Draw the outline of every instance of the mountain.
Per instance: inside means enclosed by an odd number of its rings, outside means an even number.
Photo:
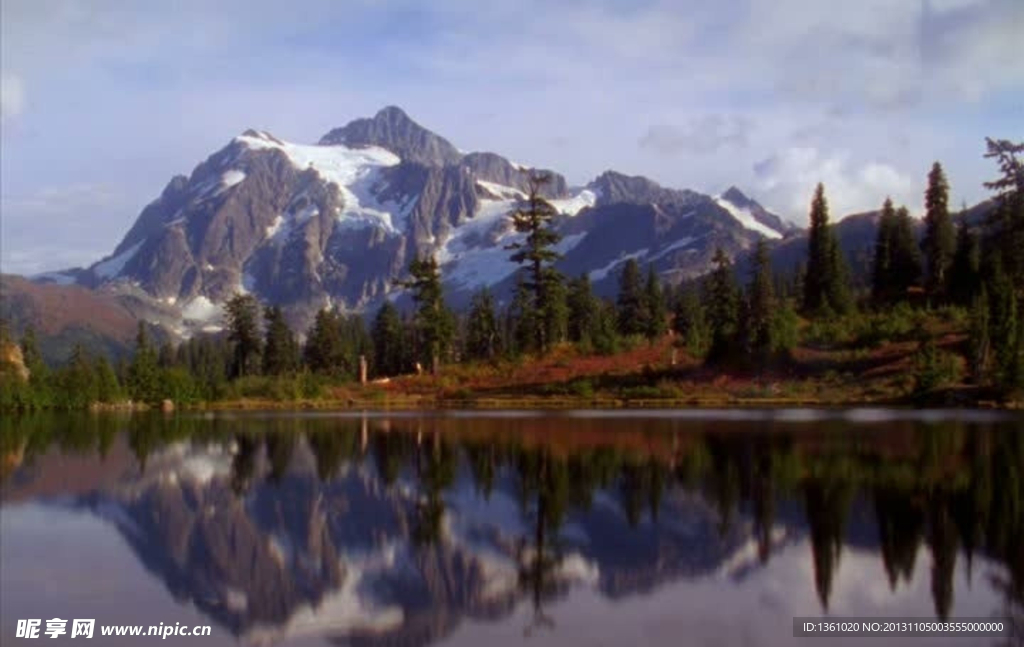
[[[648,179],[607,171],[583,187],[569,187],[564,177],[554,171],[526,168],[491,152],[462,153],[447,140],[420,125],[397,107],[386,107],[371,118],[359,119],[325,134],[316,145],[292,144],[264,131],[246,130],[197,166],[190,175],[173,177],[159,196],[145,208],[110,255],[88,268],[41,275],[37,281],[87,286],[107,295],[150,302],[155,319],[180,334],[218,328],[222,303],[236,292],[251,292],[267,303],[281,304],[294,324],[304,326],[319,307],[333,306],[352,311],[367,310],[396,295],[395,283],[416,254],[433,254],[440,260],[450,300],[458,307],[479,287],[491,286],[504,296],[516,270],[505,247],[518,238],[507,216],[525,199],[530,174],[541,171],[551,177],[544,194],[560,212],[555,226],[563,236],[558,248],[565,256],[559,268],[568,275],[590,274],[600,292],[612,293],[618,268],[629,258],[652,264],[667,282],[703,274],[717,246],[734,256],[743,253],[761,236],[782,240],[796,229],[734,188],[717,197],[664,187]]]

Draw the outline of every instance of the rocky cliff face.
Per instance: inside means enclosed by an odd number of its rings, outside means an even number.
[[[196,167],[189,177],[175,176],[158,198],[147,206],[111,255],[82,272],[49,274],[44,280],[82,283],[102,290],[151,300],[177,312],[177,331],[216,327],[221,304],[235,292],[252,292],[265,302],[280,304],[302,326],[319,307],[332,306],[350,310],[371,308],[390,292],[415,254],[438,256],[452,301],[459,306],[479,287],[495,286],[500,296],[516,271],[503,247],[516,238],[507,216],[523,201],[530,176],[541,171],[551,176],[544,193],[561,214],[556,225],[563,237],[561,270],[570,275],[589,273],[601,290],[611,291],[620,265],[629,257],[652,265],[669,281],[701,274],[718,246],[733,255],[748,249],[759,236],[781,238],[793,229],[734,188],[719,198],[662,187],[647,179],[607,171],[585,187],[571,188],[557,172],[523,168],[492,152],[461,154],[450,142],[417,124],[397,107],[387,107],[370,119],[359,119],[326,134],[317,145],[292,144],[261,131],[246,131]]]

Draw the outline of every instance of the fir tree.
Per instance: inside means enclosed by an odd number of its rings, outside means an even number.
[[[707,358],[712,361],[723,359],[729,355],[733,349],[738,331],[739,298],[731,262],[722,249],[718,248],[713,258],[714,268],[706,283],[705,303],[707,303],[707,317],[710,334],[710,346]]]
[[[156,353],[149,343],[145,322],[139,321],[137,330],[135,352],[128,370],[128,389],[132,399],[143,402],[156,402],[159,398],[159,378]]]
[[[333,311],[323,307],[317,313],[313,323],[306,336],[306,344],[304,350],[304,360],[311,371],[321,374],[336,376],[352,372],[352,367],[347,365],[341,335],[339,318]]]
[[[891,198],[887,197],[885,201],[880,215],[874,250],[872,270],[872,300],[877,305],[886,305],[893,301],[894,292],[892,282],[892,250],[897,226],[895,210]]]
[[[500,345],[499,330],[494,301],[489,289],[484,288],[473,296],[467,321],[466,340],[466,354],[468,358],[475,360],[490,360],[496,357]]]
[[[930,301],[936,302],[942,300],[947,280],[947,275],[955,249],[955,234],[948,208],[949,186],[941,165],[935,161],[928,177],[928,186],[925,196],[926,213],[925,218],[925,233],[923,242],[926,264],[925,289]]]
[[[228,339],[233,345],[233,356],[230,374],[233,378],[259,373],[262,344],[258,323],[259,313],[259,304],[253,295],[235,294],[225,305],[228,326]]]
[[[411,279],[400,284],[413,290],[413,299],[417,306],[415,318],[415,326],[422,358],[431,368],[432,373],[438,374],[443,355],[447,352],[454,334],[454,321],[444,302],[439,267],[435,258],[431,257],[427,259],[416,258],[411,262],[409,270]]]
[[[922,265],[921,254],[915,238],[913,221],[906,207],[901,206],[896,212],[895,228],[892,246],[891,274],[890,281],[895,299],[901,301],[906,300],[909,288],[919,282],[922,272]]]
[[[378,311],[373,323],[371,335],[373,339],[375,374],[382,376],[390,376],[402,374],[404,367],[404,327],[396,307],[391,302],[386,300]]]
[[[805,311],[811,314],[818,314],[829,311],[845,314],[851,307],[852,303],[848,282],[848,271],[842,252],[829,221],[828,205],[824,193],[824,186],[819,183],[816,188],[810,211],[810,229],[808,243],[808,259],[803,281],[804,285],[803,306]]]
[[[952,303],[965,307],[971,305],[972,301],[978,290],[980,279],[981,255],[981,249],[978,237],[971,229],[965,218],[961,217],[958,229],[956,248],[948,275],[948,280],[946,292]]]
[[[997,140],[986,138],[987,151],[984,157],[997,160],[1002,175],[995,180],[985,183],[985,187],[994,192],[997,207],[989,223],[990,239],[986,242],[993,252],[1000,255],[1004,270],[1016,287],[1019,297],[1024,297],[1024,235],[1024,161],[1019,156],[1024,155],[1024,143],[1015,143],[1005,140]]]
[[[524,278],[524,272],[520,270],[517,274],[513,298],[509,310],[511,333],[509,337],[514,341],[514,354],[520,354],[536,350],[537,334],[536,334],[539,318],[534,302],[533,296]]]
[[[277,306],[269,306],[264,309],[264,318],[265,336],[263,360],[263,372],[268,375],[278,376],[293,372],[296,368],[298,357],[298,345],[293,333],[286,322],[281,308]]]
[[[630,258],[625,262],[619,281],[619,290],[617,298],[618,314],[618,333],[626,337],[644,334],[647,317],[644,300],[644,293],[639,265],[635,258]]]
[[[568,336],[570,341],[586,345],[592,343],[596,326],[596,319],[600,305],[593,293],[591,283],[588,274],[584,274],[569,283],[569,292],[567,300],[569,313],[568,326]]]
[[[534,345],[538,351],[545,352],[551,341],[547,335],[556,327],[561,314],[554,287],[562,283],[561,276],[552,266],[562,256],[553,248],[562,238],[553,228],[552,221],[558,212],[542,195],[542,189],[552,180],[549,174],[532,174],[529,179],[529,192],[525,205],[514,212],[511,217],[515,231],[526,235],[523,241],[510,244],[505,248],[514,251],[510,258],[513,262],[523,266],[528,270],[523,284],[531,295],[533,310],[537,316],[521,319],[521,325],[529,324],[533,328]]]
[[[101,402],[108,403],[114,403],[120,400],[122,396],[120,385],[114,370],[105,356],[100,355],[96,361],[94,372],[97,385],[97,399]]]
[[[683,289],[676,302],[673,319],[673,329],[683,340],[689,354],[695,357],[703,357],[707,351],[710,341],[710,333],[705,315],[705,309],[701,301],[698,290],[689,287]]]
[[[648,340],[652,342],[663,336],[667,328],[665,299],[661,284],[652,264],[648,269],[647,279],[644,287],[643,300],[644,329],[643,333]]]
[[[774,350],[772,321],[776,306],[769,252],[766,241],[762,238],[758,240],[754,255],[754,262],[751,280],[748,290],[744,324],[747,350],[759,362],[766,361]]]

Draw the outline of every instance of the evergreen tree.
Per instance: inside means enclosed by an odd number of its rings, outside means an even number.
[[[551,175],[534,173],[529,177],[529,191],[525,206],[516,210],[511,216],[515,231],[526,235],[524,241],[510,244],[505,248],[514,251],[510,258],[513,262],[524,266],[528,271],[523,283],[532,297],[532,308],[537,316],[522,319],[523,326],[528,322],[533,328],[534,345],[539,352],[546,352],[551,340],[547,336],[551,329],[555,327],[561,315],[554,288],[562,283],[562,277],[552,266],[562,256],[553,248],[562,238],[553,228],[552,221],[558,212],[541,194],[542,190],[551,180]]]
[[[607,355],[615,353],[620,348],[620,340],[618,334],[617,308],[615,304],[609,300],[599,299],[597,303],[597,309],[594,328],[592,332],[592,344],[595,351],[600,354]]]
[[[902,301],[906,300],[909,288],[919,282],[922,272],[922,265],[921,254],[916,241],[913,221],[906,207],[901,206],[896,212],[895,228],[892,246],[891,275],[890,280],[896,300]]]
[[[892,250],[897,226],[895,210],[891,198],[887,197],[883,205],[879,221],[875,244],[872,271],[872,299],[876,306],[890,304],[894,299],[894,292],[892,282]]]
[[[947,276],[955,249],[955,234],[948,208],[949,186],[941,165],[935,161],[928,177],[928,186],[925,196],[926,213],[925,218],[925,233],[923,242],[926,264],[925,289],[930,301],[940,301],[944,296],[944,290],[948,280]]]
[[[88,407],[99,399],[98,383],[93,368],[92,358],[81,344],[75,344],[68,362],[59,373],[60,393],[60,405],[67,409],[84,409]]]
[[[683,340],[689,354],[695,357],[703,357],[707,351],[710,341],[710,333],[705,314],[705,308],[702,303],[698,291],[691,287],[683,289],[676,302],[673,320],[673,329]]]
[[[706,285],[705,303],[707,304],[707,317],[710,334],[710,346],[707,359],[713,361],[727,357],[732,351],[738,331],[739,297],[731,262],[722,249],[718,248],[713,258],[714,269],[708,278]]]
[[[987,138],[986,158],[995,159],[999,165],[1001,177],[985,183],[985,187],[994,192],[997,206],[989,224],[990,239],[986,241],[992,252],[1000,256],[1004,271],[1016,287],[1019,299],[1024,300],[1024,161],[1020,157],[1024,152],[1024,143],[1015,143],[1005,140],[995,140]]]
[[[644,300],[644,292],[639,265],[635,258],[630,258],[625,262],[619,281],[619,290],[617,298],[618,316],[618,332],[625,337],[642,335],[645,331],[647,317]]]
[[[568,334],[568,323],[569,315],[566,286],[561,274],[550,270],[545,276],[546,285],[544,293],[546,305],[540,312],[543,318],[544,334],[549,348],[566,341]]]
[[[326,308],[321,308],[317,313],[311,327],[307,333],[304,351],[304,357],[306,364],[313,372],[326,375],[339,376],[346,373],[352,374],[352,367],[346,363],[341,335],[339,318],[335,312]]]
[[[50,405],[52,401],[51,374],[49,369],[41,355],[34,326],[30,324],[25,327],[20,343],[24,365],[29,370],[29,384],[31,405],[36,408],[44,408]]]
[[[230,374],[233,378],[259,373],[262,344],[258,323],[259,313],[259,305],[254,296],[245,294],[235,294],[225,305],[228,328],[228,339],[233,345],[233,356]]]
[[[466,353],[468,358],[475,360],[491,360],[497,355],[500,345],[499,330],[494,301],[489,289],[485,287],[474,295],[472,299],[467,323],[466,340]]]
[[[297,368],[298,354],[298,344],[284,317],[282,310],[277,306],[268,306],[264,310],[265,338],[263,360],[263,372],[268,375],[278,376],[293,372]]]
[[[514,341],[514,349],[516,355],[536,350],[537,334],[536,332],[539,320],[539,316],[534,304],[534,298],[524,277],[524,271],[519,271],[517,277],[512,303],[509,309],[511,332],[510,338]]]
[[[808,258],[803,282],[804,286],[803,305],[804,310],[812,315],[830,311],[842,314],[848,312],[852,307],[852,298],[849,287],[849,272],[841,249],[829,221],[828,205],[824,193],[824,187],[820,182],[816,188],[810,211],[810,229],[808,241]]]
[[[100,355],[96,362],[94,373],[97,385],[97,398],[100,402],[109,403],[114,403],[120,400],[122,396],[119,382],[113,369],[106,357]]]
[[[133,400],[151,403],[159,400],[159,378],[156,353],[149,343],[145,322],[139,321],[137,330],[135,352],[128,370],[128,391]]]
[[[585,345],[592,344],[597,323],[596,319],[600,305],[593,293],[588,273],[584,273],[578,278],[569,283],[568,306],[569,311],[568,328],[568,336],[570,341]]]
[[[961,217],[959,224],[957,238],[956,248],[948,276],[946,292],[952,303],[962,306],[969,306],[977,293],[980,281],[981,249],[978,237],[972,231],[965,218]]]
[[[643,295],[644,334],[651,343],[664,335],[667,328],[665,299],[661,284],[652,264],[648,269],[648,273]]]
[[[391,376],[400,374],[405,370],[404,327],[396,307],[391,302],[386,300],[378,311],[372,326],[372,334],[374,352],[375,374],[383,376]]]
[[[409,268],[411,279],[400,284],[413,290],[413,299],[417,306],[415,325],[422,359],[430,366],[433,373],[438,373],[443,355],[447,352],[454,334],[454,320],[444,303],[439,267],[434,257],[426,259],[414,258]]]
[[[758,240],[755,250],[753,270],[747,296],[746,316],[744,324],[747,351],[758,361],[766,361],[774,350],[773,327],[772,323],[776,305],[769,252],[766,241],[762,238]]]

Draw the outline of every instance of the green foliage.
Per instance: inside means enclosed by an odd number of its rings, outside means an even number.
[[[971,229],[967,222],[965,217],[961,217],[957,235],[956,247],[948,276],[946,292],[950,301],[955,304],[966,308],[971,305],[980,285],[981,249],[979,238]]]
[[[643,294],[644,335],[649,341],[653,341],[663,336],[667,330],[667,309],[661,283],[652,265],[650,264]]]
[[[391,301],[385,300],[374,319],[371,335],[373,344],[374,374],[381,376],[392,376],[401,374],[407,370],[405,334],[404,326],[397,309]]]
[[[593,294],[590,280],[588,274],[583,274],[578,278],[570,281],[567,299],[568,313],[567,327],[569,340],[586,346],[592,343],[597,331],[597,317],[600,306],[598,299]]]
[[[281,375],[295,371],[298,367],[299,353],[299,347],[294,335],[285,320],[283,312],[279,306],[269,306],[264,309],[264,317],[265,337],[263,359],[263,373],[269,375]]]
[[[735,349],[735,344],[739,323],[740,297],[735,281],[732,265],[723,250],[718,248],[712,261],[715,267],[705,284],[705,293],[704,300],[707,305],[706,314],[710,337],[710,343],[707,357],[708,361],[717,361],[727,358]]]
[[[956,236],[949,213],[948,202],[949,186],[941,165],[935,161],[928,177],[928,186],[925,196],[926,213],[925,218],[925,233],[922,245],[924,250],[926,262],[925,289],[930,301],[934,303],[945,299],[945,289],[949,280],[948,274],[952,263],[956,245]]]
[[[541,195],[543,188],[551,182],[551,175],[533,173],[529,179],[529,191],[525,206],[516,210],[511,216],[515,231],[526,235],[524,241],[509,244],[505,248],[514,251],[509,260],[523,266],[527,272],[522,285],[532,298],[529,307],[523,307],[524,314],[529,309],[533,315],[521,319],[520,326],[529,328],[533,338],[532,345],[540,352],[544,352],[559,339],[551,337],[559,334],[564,327],[567,316],[562,277],[552,266],[562,256],[553,248],[562,238],[551,225],[558,211]]]
[[[957,355],[939,348],[931,339],[921,344],[912,359],[914,386],[916,393],[925,393],[933,390],[958,384],[962,381],[964,373],[962,359]]]
[[[414,323],[419,358],[436,374],[439,370],[443,356],[449,351],[454,336],[455,328],[454,317],[444,302],[439,266],[435,258],[425,259],[415,258],[408,269],[412,279],[399,283],[412,290],[414,301],[417,307]]]
[[[692,357],[703,358],[707,352],[710,345],[711,332],[706,319],[705,310],[700,298],[698,290],[692,287],[688,287],[683,289],[676,302],[673,319],[673,330],[680,336],[687,351]]]
[[[489,289],[484,288],[473,296],[468,317],[466,335],[466,355],[468,359],[477,360],[493,360],[500,351],[500,340],[498,324],[494,301]]]
[[[853,303],[849,285],[849,270],[833,229],[829,222],[828,206],[824,193],[824,186],[819,183],[816,188],[810,211],[810,230],[808,240],[808,258],[803,283],[804,290],[803,307],[808,314],[817,315],[831,311],[840,314],[845,314],[852,309]]]
[[[154,403],[160,401],[159,374],[156,354],[149,342],[145,323],[140,321],[138,325],[135,353],[128,369],[127,382],[128,392],[132,400],[145,403]]]
[[[624,336],[642,335],[644,331],[644,323],[646,316],[644,309],[643,289],[639,265],[635,258],[630,258],[625,263],[619,279],[619,290],[617,300],[618,333]]]
[[[346,363],[347,359],[341,334],[341,319],[334,311],[323,308],[317,312],[313,324],[308,332],[304,352],[305,364],[315,373],[326,375],[339,376],[353,373],[355,367]]]
[[[259,374],[262,345],[258,321],[260,309],[257,300],[250,294],[235,294],[225,305],[227,319],[228,339],[233,345],[233,359],[230,372],[231,377]]]

